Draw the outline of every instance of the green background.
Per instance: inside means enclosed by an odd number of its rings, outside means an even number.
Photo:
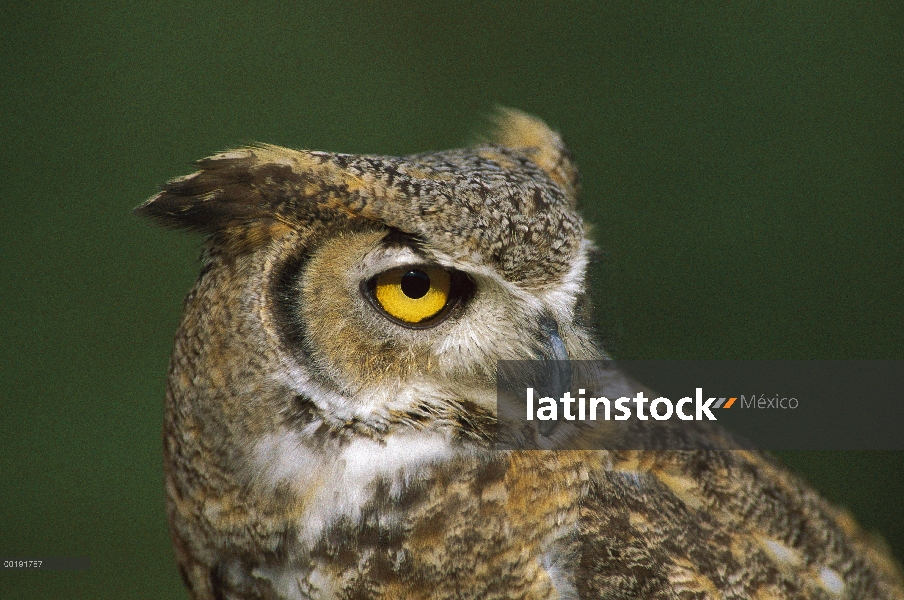
[[[167,179],[190,172],[189,161],[250,140],[325,150],[401,154],[466,144],[497,103],[539,114],[564,134],[584,172],[583,208],[603,253],[592,281],[603,337],[618,356],[636,358],[904,358],[902,200],[904,177],[904,25],[899,3],[835,4],[740,3],[732,5],[601,3],[593,9],[562,3],[334,3],[184,3],[4,3],[0,15],[0,158],[2,366],[0,556],[89,556],[93,566],[86,572],[0,572],[0,596],[22,598],[142,598],[185,597],[168,544],[163,504],[160,433],[164,376],[181,303],[197,272],[198,238],[154,229],[128,212]],[[900,558],[904,553],[904,460],[901,453],[783,453],[829,497],[851,508],[866,527],[884,533]]]

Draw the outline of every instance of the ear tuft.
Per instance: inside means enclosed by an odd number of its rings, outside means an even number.
[[[249,170],[254,160],[253,149],[241,149],[220,154],[195,162],[202,170],[169,181],[159,193],[134,209],[135,214],[149,218],[166,227],[212,234],[240,223],[248,223],[266,215],[265,206],[253,186],[249,185],[252,178]]]
[[[227,151],[195,162],[200,171],[168,181],[159,193],[134,209],[135,214],[149,218],[166,227],[194,231],[223,239],[238,236],[245,240],[262,239],[293,224],[298,205],[313,202],[321,190],[318,181],[328,174],[329,168],[319,168],[322,161],[312,153],[264,145]]]
[[[579,173],[570,153],[559,134],[553,130],[540,119],[517,109],[499,107],[493,119],[495,127],[490,136],[492,142],[507,147],[523,151],[558,184],[562,186],[574,204],[578,196],[580,180]]]

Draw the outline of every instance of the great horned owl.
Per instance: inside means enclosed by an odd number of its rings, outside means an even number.
[[[766,455],[741,451],[499,451],[486,441],[496,418],[496,367],[499,360],[534,358],[596,359],[603,356],[580,312],[590,245],[576,209],[578,173],[560,137],[535,117],[506,110],[491,143],[479,147],[403,157],[364,156],[253,146],[203,159],[198,172],[176,180],[135,210],[165,225],[207,234],[201,276],[186,300],[169,371],[165,411],[165,472],[171,534],[183,578],[194,598],[904,598],[901,574],[887,552],[852,521]]]

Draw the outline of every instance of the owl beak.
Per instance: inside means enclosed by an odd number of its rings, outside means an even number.
[[[541,320],[541,326],[545,334],[543,360],[545,364],[545,387],[551,397],[558,398],[566,391],[570,391],[572,375],[568,352],[560,335],[557,323],[552,317],[548,315]],[[549,437],[558,424],[558,419],[549,421],[540,421],[538,425],[539,432],[545,437]]]
[[[570,359],[563,341],[560,336],[557,322],[552,317],[547,315],[540,322],[546,337],[544,360],[559,361],[568,361]]]

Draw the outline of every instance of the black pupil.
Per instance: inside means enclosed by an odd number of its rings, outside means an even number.
[[[411,270],[401,277],[401,288],[404,294],[410,298],[415,299],[419,299],[426,295],[430,288],[430,278],[425,272],[418,270]]]

